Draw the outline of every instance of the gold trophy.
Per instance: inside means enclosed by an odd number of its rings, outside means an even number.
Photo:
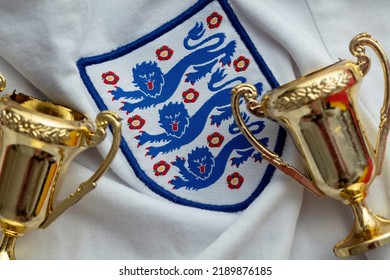
[[[261,153],[263,158],[294,179],[316,195],[331,197],[351,206],[355,217],[354,225],[351,233],[334,247],[335,253],[339,258],[362,253],[390,242],[390,221],[371,212],[364,201],[373,178],[381,173],[389,129],[390,89],[389,62],[380,44],[367,33],[363,33],[354,37],[350,44],[350,52],[357,57],[357,62],[343,60],[267,92],[258,102],[256,88],[248,84],[241,84],[232,89],[232,104],[233,114],[242,132],[256,149]],[[381,60],[385,81],[384,101],[380,114],[380,124],[375,147],[372,146],[363,128],[357,110],[357,93],[361,80],[368,72],[370,65],[370,59],[365,52],[365,46],[371,47]],[[245,124],[240,111],[240,99],[242,95],[246,103],[246,108],[257,117],[270,119],[276,121],[288,130],[304,161],[308,176],[286,163],[276,154],[268,149],[253,135]]]
[[[121,136],[121,119],[115,114],[109,111],[100,112],[96,118],[96,127],[82,114],[72,109],[49,102],[30,97],[21,93],[14,93],[0,97],[0,225],[3,232],[0,247],[0,259],[15,259],[14,249],[16,239],[29,231],[39,228],[45,228],[67,209],[74,204],[95,187],[97,181],[109,167],[119,147]],[[63,181],[66,176],[68,167],[77,154],[102,142],[105,138],[108,125],[112,125],[113,139],[111,147],[106,157],[98,169],[89,179],[82,183],[75,192],[71,194],[61,202],[55,203]],[[4,90],[6,80],[0,74],[0,91]]]

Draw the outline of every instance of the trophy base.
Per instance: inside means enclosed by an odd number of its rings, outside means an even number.
[[[390,242],[390,221],[386,219],[380,217],[371,213],[371,219],[375,220],[375,227],[367,228],[357,234],[356,229],[356,225],[349,236],[335,245],[333,250],[337,257],[346,257],[350,256],[364,253],[368,251],[382,246]]]
[[[15,258],[14,250],[16,239],[19,237],[16,235],[11,235],[5,232],[3,232],[3,235],[0,242],[0,260],[14,260]]]

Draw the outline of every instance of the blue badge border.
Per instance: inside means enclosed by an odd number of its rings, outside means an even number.
[[[279,86],[279,84],[273,74],[256,48],[235,14],[227,0],[200,0],[177,17],[166,23],[150,33],[133,42],[107,53],[95,56],[82,58],[77,61],[77,65],[80,75],[90,94],[96,103],[99,110],[108,110],[108,108],[95,88],[86,71],[87,66],[98,64],[121,57],[145,45],[161,36],[163,34],[170,31],[200,11],[213,1],[218,1],[247,48],[255,60],[272,89]],[[230,205],[215,205],[196,202],[180,197],[166,190],[148,177],[138,164],[124,138],[122,136],[120,147],[128,162],[133,169],[137,177],[148,187],[153,191],[158,194],[173,202],[183,205],[209,210],[225,212],[236,212],[241,211],[248,207],[261,193],[270,181],[275,171],[275,167],[269,164],[258,186],[252,194],[246,200],[236,204]],[[274,151],[278,154],[282,154],[287,132],[280,126]]]

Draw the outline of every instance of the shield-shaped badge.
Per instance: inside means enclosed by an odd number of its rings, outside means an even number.
[[[245,209],[262,191],[270,182],[275,168],[264,161],[241,133],[234,120],[230,104],[232,87],[243,82],[254,83],[261,93],[279,85],[237,18],[227,0],[205,1],[201,0],[179,16],[143,37],[108,53],[80,59],[78,65],[81,77],[99,109],[116,111],[128,123],[124,126],[121,150],[137,177],[152,191],[176,203],[210,210],[234,212]],[[277,153],[281,153],[286,133],[275,123],[245,115],[247,124],[262,142]]]

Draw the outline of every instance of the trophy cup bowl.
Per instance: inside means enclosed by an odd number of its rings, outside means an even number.
[[[389,129],[389,107],[390,103],[389,90],[390,77],[388,60],[380,44],[367,33],[363,33],[354,37],[350,44],[350,52],[357,57],[357,62],[343,60],[267,92],[258,102],[256,88],[249,84],[241,84],[232,89],[232,106],[233,114],[242,132],[255,148],[260,151],[262,157],[286,174],[292,177],[313,193],[321,197],[330,197],[352,207],[355,220],[351,233],[334,247],[335,254],[339,257],[345,257],[366,252],[390,242],[390,221],[371,212],[364,201],[369,187],[375,177],[381,173]],[[362,79],[369,70],[370,59],[365,52],[365,46],[371,47],[380,58],[385,78],[385,89],[383,105],[380,114],[380,123],[375,147],[372,146],[364,130],[358,113],[357,94]],[[247,110],[258,117],[274,120],[284,127],[290,134],[304,162],[307,172],[307,176],[285,162],[276,154],[269,150],[256,139],[245,124],[240,111],[240,97],[245,99]]]
[[[15,259],[14,247],[17,238],[32,230],[46,227],[67,209],[78,201],[96,186],[96,182],[108,168],[118,149],[121,136],[121,119],[115,114],[109,111],[100,112],[96,118],[96,127],[82,114],[70,108],[34,98],[21,93],[14,92],[0,97],[0,226],[3,233],[0,245],[0,260]],[[75,192],[71,194],[61,202],[56,203],[56,199],[60,190],[62,183],[67,175],[67,169],[74,158],[81,152],[102,142],[105,138],[107,126],[111,125],[113,133],[113,141],[109,152],[96,172],[87,180],[81,184]],[[0,89],[3,90],[5,86],[5,79],[0,74]]]

